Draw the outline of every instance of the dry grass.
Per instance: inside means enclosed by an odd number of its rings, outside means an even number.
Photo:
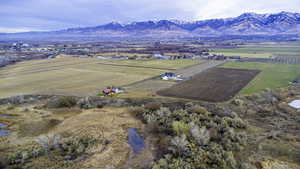
[[[4,153],[17,151],[21,147],[23,148],[29,146],[34,143],[38,135],[46,135],[51,134],[56,135],[60,135],[64,137],[85,137],[87,136],[95,138],[104,136],[110,143],[106,145],[100,144],[96,144],[88,149],[85,155],[85,160],[74,163],[69,166],[65,165],[66,160],[58,158],[50,158],[50,156],[43,156],[31,160],[28,165],[32,165],[36,168],[50,168],[51,166],[67,168],[106,168],[107,166],[111,166],[111,168],[122,168],[126,163],[128,159],[128,155],[131,153],[131,149],[127,143],[127,128],[143,128],[142,122],[138,120],[128,113],[126,108],[112,108],[108,107],[103,109],[99,109],[83,110],[77,113],[70,113],[71,109],[68,110],[64,109],[39,110],[37,114],[33,108],[35,105],[25,106],[25,105],[15,109],[14,113],[18,115],[12,121],[12,125],[8,128],[14,131],[11,135],[7,137],[6,141],[0,141],[0,155]],[[47,114],[47,119],[58,119],[62,121],[60,124],[57,124],[53,127],[46,128],[43,126],[49,126],[45,119],[42,118]],[[27,133],[24,135],[17,135],[17,133],[21,131]],[[5,107],[0,106],[0,110],[5,113]],[[25,107],[29,109],[26,113],[22,112]],[[21,129],[24,123],[28,124],[26,128]],[[37,122],[35,119],[43,119]],[[30,128],[30,124],[34,124]]]
[[[37,136],[46,133],[52,129],[53,128],[60,123],[60,121],[55,119],[41,119],[43,120],[36,121],[22,122],[19,126],[19,132],[18,132],[20,136],[24,137],[29,136]]]
[[[113,57],[146,57],[150,55],[148,54],[132,53],[130,53],[117,52],[119,50],[117,49],[116,49],[116,52],[112,52],[101,53],[97,53],[96,56],[100,56]]]
[[[101,153],[101,146],[91,151],[91,156],[83,163],[81,165],[82,168],[105,168],[105,166],[114,166],[111,168],[117,168],[122,166],[126,161],[131,150],[127,142],[127,129],[132,127],[133,128],[138,128],[142,127],[142,123],[131,116],[125,109],[121,108],[107,108],[103,109],[99,109],[89,110],[82,113],[80,115],[69,118],[59,125],[56,130],[52,131],[55,133],[68,133],[71,135],[82,136],[91,135],[96,137],[103,132],[105,138],[107,138],[111,142]]]
[[[125,60],[114,62],[113,63],[125,65],[136,65],[140,66],[157,68],[168,69],[178,69],[193,65],[198,64],[204,62],[204,60],[196,59],[186,59],[168,60],[163,60],[151,59],[147,59],[145,60]]]
[[[145,68],[123,67],[119,67],[97,64],[99,63],[103,63],[104,61],[98,59],[74,58],[61,58],[63,59],[41,60],[23,62],[0,69],[0,97],[4,97],[21,94],[35,94],[39,93],[44,94],[55,94],[78,95],[90,95],[95,94],[96,90],[101,90],[105,87],[111,85],[120,86],[142,80],[164,72],[163,70],[150,70]]]
[[[0,97],[5,97],[22,94],[51,94],[74,95],[84,96],[96,94],[96,91],[112,85],[117,86],[122,86],[161,74],[169,69],[177,69],[201,62],[201,60],[127,60],[110,62],[92,58],[77,58],[65,57],[63,58],[59,58],[48,60],[41,60],[27,61],[5,67],[0,70]],[[109,64],[124,65],[126,66],[113,66]],[[126,65],[133,66],[137,65],[141,67],[128,67]],[[109,65],[100,64],[98,63],[108,63]],[[159,68],[161,69],[152,69],[149,67]]]

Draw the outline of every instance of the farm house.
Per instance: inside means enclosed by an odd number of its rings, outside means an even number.
[[[300,84],[300,78],[296,79],[293,81],[293,83]]]
[[[108,87],[106,88],[101,92],[105,95],[110,95],[124,93],[124,90],[118,89],[120,88],[112,87]]]
[[[179,75],[175,75],[175,74],[171,72],[167,72],[161,75],[160,76],[161,79],[164,80],[183,80],[182,77],[181,79]]]
[[[155,54],[152,56],[156,59],[166,60],[170,60],[172,58],[170,56],[166,56],[159,54]]]

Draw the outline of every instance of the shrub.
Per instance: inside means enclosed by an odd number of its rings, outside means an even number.
[[[145,114],[144,113],[143,118],[147,124],[151,124],[159,122],[158,121],[158,119],[156,115],[151,113],[147,114],[149,113]]]
[[[68,108],[75,106],[77,101],[76,100],[75,98],[71,97],[63,97],[58,100],[59,106],[60,107],[70,107]]]
[[[144,113],[148,111],[143,107],[130,107],[129,109],[128,107],[128,112],[134,116],[139,118],[143,118],[144,117]]]
[[[8,155],[7,159],[10,165],[11,164],[18,164],[24,162],[23,157],[23,151],[20,151],[19,149],[19,151],[12,153]]]
[[[7,108],[7,110],[11,110],[15,109],[15,105],[9,105]]]
[[[185,153],[188,149],[188,145],[189,143],[186,136],[184,135],[180,135],[182,136],[177,136],[172,139],[171,140],[171,145],[170,150],[174,152],[172,153],[178,154],[180,155]]]
[[[232,168],[236,168],[237,164],[237,163],[232,152],[233,151],[227,151],[226,153],[225,151],[224,157],[228,167]]]
[[[194,167],[189,162],[184,160],[185,159],[179,158],[174,158],[172,159],[171,160],[171,161],[168,167],[168,169],[194,169]]]
[[[221,145],[220,145],[216,143],[212,142],[204,149],[205,153],[203,154],[206,159],[206,160],[202,162],[205,162],[205,168],[212,168],[217,169],[232,168],[227,166],[229,166],[228,161],[226,161],[226,152]]]
[[[231,118],[225,117],[224,119],[230,127],[236,128],[243,129],[247,128],[247,123],[240,118],[239,117]]]
[[[219,106],[213,106],[209,107],[210,112],[203,107],[193,104],[186,104],[184,108],[175,109],[171,111],[168,107],[161,107],[156,110],[150,108],[146,108],[135,110],[136,114],[142,114],[142,119],[146,121],[151,131],[162,132],[167,137],[172,137],[168,141],[169,146],[164,146],[169,148],[170,151],[164,151],[164,158],[160,159],[154,166],[155,169],[178,169],[187,168],[191,169],[198,168],[205,169],[238,168],[236,161],[231,151],[238,152],[246,142],[245,135],[241,132],[236,132],[246,128],[246,123],[241,119],[229,107]]]
[[[84,98],[83,98],[79,100],[78,100],[77,104],[78,104],[80,108],[85,109],[95,108],[95,104],[94,106],[92,99],[90,97],[86,97]],[[102,106],[99,106],[100,109]]]
[[[70,108],[76,105],[77,101],[74,97],[64,96],[62,97],[55,98],[53,99],[49,99],[51,100],[47,103],[46,107],[51,108],[66,108],[64,107]]]
[[[87,97],[82,98],[77,101],[77,105],[81,108],[85,109],[98,108],[103,108],[105,106],[119,107],[124,106],[128,106],[128,103],[123,99],[110,99],[106,98],[96,97],[87,96]]]
[[[190,113],[202,114],[205,113],[209,112],[206,110],[207,109],[203,107],[198,105],[193,105],[186,110]]]
[[[172,113],[171,112],[169,108],[165,107],[162,107],[154,113],[160,118],[169,118]]]
[[[161,159],[151,168],[154,169],[164,169],[168,167],[168,163],[166,159]]]
[[[31,111],[27,108],[25,108],[21,111],[24,112],[28,112]]]
[[[225,150],[232,151],[238,151],[243,147],[240,147],[246,144],[246,137],[245,133],[240,132],[236,132],[233,128],[228,128],[225,130],[223,130],[223,133],[220,141],[219,144],[222,145]]]
[[[183,135],[187,135],[189,134],[190,126],[188,124],[178,121],[174,121],[172,124],[172,128],[173,130],[178,136]]]
[[[153,121],[151,122],[147,122],[145,129],[145,132],[150,133],[155,133],[155,134],[160,132],[163,131],[163,130],[157,122]]]
[[[73,160],[84,153],[88,147],[96,143],[98,141],[102,141],[99,143],[106,144],[108,143],[106,139],[98,140],[92,137],[84,136],[86,137],[69,138],[64,140],[60,147],[62,154],[65,158],[67,160]]]
[[[219,142],[221,138],[220,134],[217,129],[218,128],[211,128],[209,131],[209,133],[211,141]]]
[[[67,160],[71,160],[76,159],[76,158],[84,153],[88,147],[96,143],[104,144],[104,145],[108,144],[108,142],[105,138],[97,139],[93,137],[86,136],[82,137],[78,137],[62,138],[58,135],[50,135],[46,136],[42,136],[38,137],[37,142],[41,147],[41,148],[45,153],[49,153],[54,150],[62,152],[59,154],[61,155]],[[20,156],[19,154],[18,157]]]
[[[22,164],[26,163],[29,159],[36,158],[40,156],[45,154],[45,151],[40,147],[35,146],[35,147],[28,148],[24,149],[21,149],[8,155],[7,158],[8,163],[12,165],[15,164]]]
[[[204,127],[200,128],[196,125],[193,123],[191,123],[190,126],[191,126],[190,131],[191,134],[195,139],[199,145],[204,146],[208,144],[210,140],[210,134],[208,130]]]
[[[240,99],[233,99],[231,103],[237,106],[242,106],[244,103],[244,101]]]
[[[61,137],[60,135],[50,135],[46,136],[39,136],[37,139],[37,143],[42,146],[46,153],[47,152],[51,150],[58,149],[61,143],[62,142]]]
[[[109,106],[116,107],[120,107],[129,106],[129,104],[125,101],[127,100],[121,99],[107,99],[107,103],[108,101],[107,105]],[[97,107],[99,107],[99,104],[97,104]],[[101,105],[102,107],[105,105]]]
[[[145,103],[145,108],[151,111],[155,111],[159,109],[160,109],[161,105],[162,107],[161,103],[155,102],[150,102],[146,104]]]

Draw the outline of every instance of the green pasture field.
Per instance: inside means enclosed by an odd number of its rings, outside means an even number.
[[[261,70],[261,73],[260,73],[244,88],[240,91],[240,94],[250,94],[254,93],[259,92],[267,88],[273,89],[274,88],[286,87],[290,85],[293,80],[297,78],[300,78],[300,65],[277,64],[269,63],[244,62],[243,62],[228,62],[220,67],[227,68],[246,69],[250,69]]]
[[[270,58],[275,57],[278,55],[286,55],[284,54],[291,55],[299,55],[300,58],[300,45],[295,45],[279,44],[265,45],[267,44],[257,45],[252,45],[248,44],[250,45],[244,45],[240,46],[237,48],[217,48],[211,49],[211,53],[216,54],[223,54],[226,56],[238,56],[252,58]]]

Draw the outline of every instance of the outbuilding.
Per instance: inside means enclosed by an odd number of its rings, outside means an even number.
[[[173,74],[175,73],[169,72],[167,72],[161,75],[160,76],[161,79],[164,80],[174,80],[178,81],[183,80],[180,76]]]
[[[300,78],[296,79],[293,81],[293,83],[300,84]]]
[[[121,88],[112,87],[108,87],[104,89],[103,89],[102,93],[104,94],[102,95],[112,95],[117,94],[124,93],[124,90],[120,89]]]
[[[159,54],[155,54],[152,56],[156,59],[166,60],[170,60],[172,58],[170,56],[166,56]]]
[[[235,60],[240,60],[242,58],[239,56],[230,56],[227,58]]]

